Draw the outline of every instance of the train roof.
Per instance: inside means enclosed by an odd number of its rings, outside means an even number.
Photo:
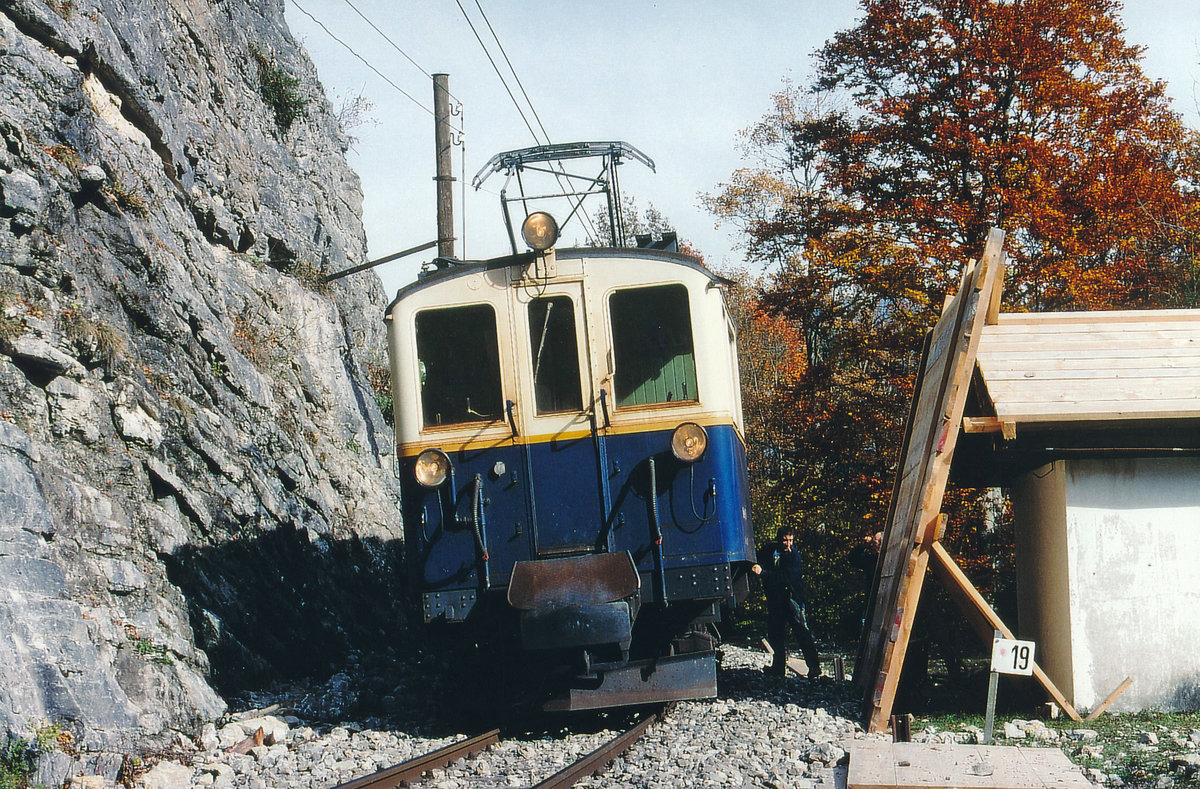
[[[485,260],[453,261],[443,267],[422,273],[417,280],[401,287],[385,310],[385,318],[390,316],[397,303],[410,294],[457,278],[484,271],[532,263],[540,253],[528,252]],[[557,259],[584,258],[640,258],[678,265],[694,270],[717,282],[727,282],[726,278],[720,276],[703,264],[698,258],[684,253],[645,248],[589,247],[577,247],[553,250]]]

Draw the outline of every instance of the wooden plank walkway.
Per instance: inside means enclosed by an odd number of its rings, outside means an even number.
[[[1092,785],[1078,768],[1058,748],[1037,748],[1014,746],[993,746],[857,741],[851,745],[846,789],[935,789],[939,787],[965,789],[1092,789]]]

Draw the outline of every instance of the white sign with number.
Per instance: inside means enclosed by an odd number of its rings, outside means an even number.
[[[991,670],[998,673],[1014,674],[1027,676],[1033,674],[1035,642],[1000,638],[996,638],[993,642],[993,647],[991,661]]]

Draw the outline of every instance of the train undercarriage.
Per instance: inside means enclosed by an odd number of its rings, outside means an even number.
[[[665,586],[677,594],[664,605],[647,592],[628,552],[620,552],[517,563],[506,594],[484,595],[464,616],[464,623],[445,630],[460,630],[472,643],[483,666],[469,671],[484,684],[479,697],[490,696],[503,706],[535,706],[547,712],[569,712],[716,696],[717,639],[713,625],[720,620],[723,604],[740,602],[745,590],[744,575],[736,585],[728,564],[711,568],[688,568]]]

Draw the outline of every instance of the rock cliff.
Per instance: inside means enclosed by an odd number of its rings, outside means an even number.
[[[345,655],[402,639],[400,531],[388,433],[372,386],[386,368],[382,286],[372,273],[324,283],[321,276],[364,261],[360,185],[343,158],[347,144],[308,60],[285,26],[283,0],[0,0],[0,727],[21,734],[46,723],[67,725],[86,748],[139,748],[164,743],[223,713],[223,694],[290,677],[327,674]]]

